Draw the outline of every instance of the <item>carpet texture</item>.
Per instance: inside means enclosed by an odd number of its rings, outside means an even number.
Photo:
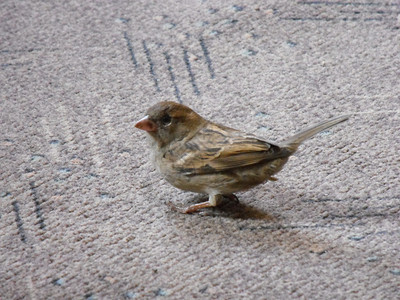
[[[400,299],[400,5],[398,1],[197,1],[34,1],[5,1],[1,2],[0,45],[1,180],[0,193],[0,299],[144,299],[153,297],[176,299]],[[173,100],[186,104],[208,119],[252,133],[272,141],[279,141],[301,129],[330,117],[352,113],[350,120],[320,134],[306,142],[278,175],[278,180],[239,194],[240,204],[225,201],[221,207],[186,216],[170,210],[165,201],[185,206],[201,201],[204,196],[177,190],[164,181],[151,164],[145,134],[133,127],[150,105],[163,100]]]

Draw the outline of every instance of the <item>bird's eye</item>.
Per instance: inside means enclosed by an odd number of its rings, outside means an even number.
[[[172,118],[167,114],[165,114],[161,119],[161,121],[162,125],[167,126],[171,124]]]

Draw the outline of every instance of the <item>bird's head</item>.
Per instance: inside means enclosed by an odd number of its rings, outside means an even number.
[[[197,131],[199,127],[205,124],[206,120],[199,115],[187,106],[171,101],[163,101],[165,102],[160,102],[149,108],[145,117],[138,121],[135,125],[135,127],[145,131],[157,142],[159,147],[163,147],[173,141],[177,141],[181,140]]]

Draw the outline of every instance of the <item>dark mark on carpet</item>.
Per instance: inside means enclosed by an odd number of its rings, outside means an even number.
[[[14,212],[15,212],[15,220],[17,225],[18,231],[18,233],[22,242],[25,243],[26,243],[26,238],[22,220],[20,216],[20,213],[19,206],[17,201],[13,201],[12,203]]]
[[[132,44],[130,39],[126,31],[124,31],[124,37],[126,41],[127,45],[131,58],[131,59],[133,63],[135,68],[139,67],[138,66],[138,65],[134,52]]]
[[[44,222],[44,218],[43,217],[41,208],[39,200],[37,194],[35,183],[33,181],[29,183],[31,190],[33,199],[35,206],[35,210],[36,216],[38,220],[40,229],[44,230],[46,226]]]
[[[182,100],[180,95],[180,91],[177,85],[176,80],[175,74],[173,73],[173,69],[171,65],[170,56],[168,53],[169,52],[164,52],[164,54],[171,80],[173,88],[174,88],[174,93],[178,102],[182,104]]]
[[[199,41],[205,57],[207,64],[208,69],[211,77],[212,79],[215,78],[215,73],[213,68],[212,63],[210,56],[210,54],[207,47],[206,46],[203,38],[200,38]]]
[[[336,1],[332,2],[324,1],[300,1],[296,3],[298,4],[307,5],[318,5],[337,6],[391,6],[395,7],[399,5],[395,3],[384,3],[376,2],[378,3],[370,2],[342,2]]]
[[[331,6],[334,11],[336,8],[336,12],[335,16],[327,17],[314,16],[315,12],[313,11],[310,17],[310,12],[306,12],[302,11],[301,14],[307,14],[303,16],[280,17],[281,20],[304,21],[316,21],[314,22],[324,21],[328,22],[338,20],[346,22],[381,22],[385,20],[391,21],[395,23],[398,20],[394,17],[390,18],[385,16],[396,14],[397,16],[398,11],[392,9],[400,7],[396,3],[368,2],[364,3],[360,2],[342,2],[336,1],[332,2],[326,1],[299,1],[298,5],[307,5],[311,7]],[[369,16],[364,18],[360,16],[367,14]],[[348,17],[349,14],[355,17]],[[374,16],[375,13],[379,16]]]
[[[152,78],[154,82],[154,85],[158,93],[160,90],[158,83],[158,79],[155,73],[154,68],[154,64],[151,57],[150,51],[148,48],[145,40],[143,40],[142,43],[144,52],[146,56],[147,60],[149,64],[149,71]]]
[[[187,50],[185,49],[183,49],[184,59],[189,76],[191,84],[192,84],[193,90],[196,95],[199,95],[200,93],[200,92],[197,86],[193,72],[191,66]]]
[[[241,230],[248,230],[252,231],[257,230],[270,230],[274,231],[277,230],[298,229],[304,229],[325,228],[332,228],[337,227],[346,228],[353,227],[356,225],[354,224],[321,224],[299,225],[293,225],[287,224],[289,225],[275,224],[277,225],[273,225],[251,226],[239,226],[238,229]]]

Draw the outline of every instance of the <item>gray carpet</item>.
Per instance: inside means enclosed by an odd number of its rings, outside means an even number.
[[[0,299],[138,299],[160,297],[175,299],[399,299],[400,273],[400,5],[398,1],[197,1],[83,1],[1,1],[0,78],[1,144],[0,227]],[[307,141],[277,176],[278,180],[239,194],[240,204],[225,201],[220,207],[189,216],[173,212],[164,202],[188,205],[201,201],[203,196],[177,190],[165,182],[150,163],[145,134],[133,127],[149,106],[164,100],[175,100],[188,105],[208,119],[253,133],[272,141],[278,141],[309,125],[334,116],[352,113],[351,119]]]

